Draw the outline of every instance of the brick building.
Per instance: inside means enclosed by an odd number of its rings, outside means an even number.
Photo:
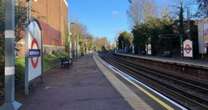
[[[32,17],[38,20],[42,30],[43,42],[44,51],[45,53],[49,53],[53,51],[62,50],[64,49],[65,41],[66,36],[67,38],[68,28],[68,5],[67,0],[32,0]],[[20,55],[22,55],[24,50],[23,46],[24,44],[24,40],[22,39],[17,43],[17,47],[20,49],[19,54]],[[27,7],[27,3],[25,2],[28,0],[19,0],[19,6],[21,2],[21,5]]]

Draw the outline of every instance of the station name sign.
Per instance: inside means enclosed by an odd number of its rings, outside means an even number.
[[[30,49],[29,51],[29,55],[30,59],[32,57],[40,57],[41,56],[40,51],[40,49]]]

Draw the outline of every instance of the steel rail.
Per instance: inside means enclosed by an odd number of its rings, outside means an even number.
[[[130,63],[132,62],[126,62],[121,59],[115,58],[115,56],[110,55],[106,56],[102,56],[103,59],[112,64],[117,66],[122,69],[134,74],[134,77],[136,72],[137,74],[135,75],[138,75],[139,72],[139,76],[142,76],[147,79],[158,83],[164,86],[165,86],[166,89],[170,89],[168,90],[175,94],[186,99],[187,100],[198,105],[202,106],[202,107],[207,109],[208,107],[207,102],[208,104],[208,101],[206,100],[189,93],[188,93],[182,89],[180,88],[175,87],[172,85],[170,85],[166,83],[164,83],[164,79],[162,80],[158,79],[158,77],[151,76],[151,75],[155,75],[157,73],[150,71],[145,70],[147,69],[141,69],[141,67],[139,68],[134,66],[136,65],[132,64]],[[172,80],[174,82],[179,82],[177,81],[181,82],[180,84],[184,82],[185,81],[180,81],[176,79],[172,79],[168,79],[170,83],[170,80]],[[189,84],[187,86],[194,86],[190,84]],[[150,73],[150,75],[147,75],[147,73]],[[206,102],[206,104],[203,103]],[[164,76],[159,76],[162,77]],[[167,78],[166,76],[165,79]],[[137,64],[136,66],[138,66]],[[185,84],[187,84],[186,82]],[[195,87],[191,87],[193,88]]]

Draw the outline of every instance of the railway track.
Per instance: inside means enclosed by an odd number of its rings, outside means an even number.
[[[149,86],[157,90],[158,91],[174,100],[190,109],[208,110],[208,86],[205,84],[200,83],[196,81],[191,81],[181,77],[179,77],[161,72],[158,70],[154,70],[149,67],[139,64],[137,62],[128,59],[113,55],[112,53],[107,53],[103,54],[100,54],[101,58],[103,59],[112,65],[116,67],[134,77],[138,79]]]

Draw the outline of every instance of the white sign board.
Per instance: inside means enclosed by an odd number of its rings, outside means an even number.
[[[152,48],[151,44],[148,44],[147,48],[148,50],[147,52],[149,56],[150,55],[152,54]]]
[[[193,57],[193,45],[191,40],[185,40],[183,43],[183,51],[184,57]]]
[[[41,34],[41,30],[39,26],[36,21],[33,21],[28,25],[27,30],[27,36],[26,40],[27,52],[27,67],[26,65],[27,69],[27,73],[26,74],[28,82],[32,80],[41,75],[42,70],[41,70],[42,68],[41,63],[42,65],[41,52],[41,36],[42,38]]]
[[[152,48],[151,44],[147,44],[145,49],[148,55],[151,55],[152,53]]]
[[[199,53],[204,54],[208,53],[207,52],[208,42],[208,21],[204,20],[203,20],[199,22],[198,25],[198,35],[199,49]]]

